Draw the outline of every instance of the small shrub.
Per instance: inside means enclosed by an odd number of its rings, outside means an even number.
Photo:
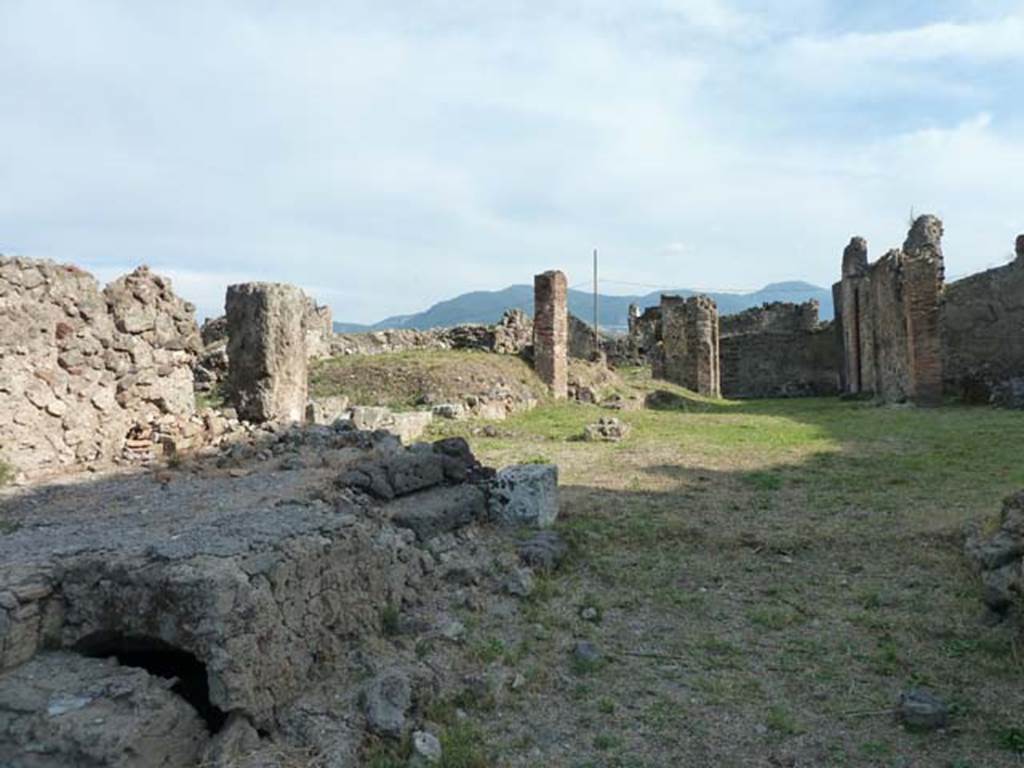
[[[390,637],[394,637],[400,634],[400,610],[396,605],[389,603],[381,612],[381,628],[385,636]]]
[[[1013,752],[1017,754],[1024,754],[1024,727],[1016,726],[1009,726],[998,729],[996,736],[997,742],[1002,749]]]
[[[483,735],[478,728],[470,723],[463,722],[452,726],[446,729],[441,738],[443,753],[441,764],[442,768],[492,768],[494,762],[485,747]]]

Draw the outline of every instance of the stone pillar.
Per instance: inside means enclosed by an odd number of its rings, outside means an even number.
[[[662,296],[661,306],[663,351],[664,361],[660,373],[665,379],[705,396],[719,397],[721,393],[719,347],[719,318],[716,304],[711,298],[704,296],[691,297],[685,300],[676,296]]]
[[[257,422],[272,421],[303,421],[308,395],[308,379],[305,319],[308,299],[298,287],[274,283],[247,283],[228,287],[226,298],[226,312],[228,328],[229,386],[233,402],[241,418]]]
[[[555,399],[565,399],[567,395],[568,338],[567,277],[562,271],[549,271],[535,276],[534,283],[535,296],[534,333],[534,367],[538,375],[550,388]]]
[[[1017,236],[1015,244],[1015,248],[1016,260],[1018,264],[1024,264],[1024,234],[1022,234]]]
[[[843,351],[841,379],[844,383],[844,392],[854,394],[872,390],[871,379],[873,374],[868,370],[864,330],[868,293],[868,249],[866,239],[854,236],[843,251],[842,277],[839,287],[839,300],[836,304],[842,313],[839,324]]]
[[[908,397],[918,405],[938,405],[942,404],[943,374],[940,329],[940,303],[944,278],[944,262],[941,244],[943,224],[936,216],[924,215],[915,221],[904,245],[903,279],[904,307],[907,331],[909,386]]]

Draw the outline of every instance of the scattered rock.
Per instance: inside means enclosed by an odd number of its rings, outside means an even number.
[[[526,565],[545,571],[551,571],[556,569],[568,553],[568,546],[562,537],[554,531],[541,531],[519,545],[518,550],[520,561]]]
[[[511,595],[518,597],[527,597],[532,593],[534,586],[534,581],[532,572],[526,568],[515,568],[512,572],[506,579],[504,583],[504,591]]]
[[[400,738],[405,728],[407,711],[411,708],[412,700],[411,685],[408,677],[400,671],[392,670],[377,676],[370,683],[365,692],[364,704],[368,727],[373,733],[390,738]]]
[[[584,621],[593,622],[597,622],[600,618],[600,612],[595,608],[591,606],[586,606],[580,612],[580,616]]]
[[[461,641],[465,635],[465,627],[460,621],[451,621],[444,625],[441,629],[440,633],[443,638],[450,641],[455,642]]]
[[[946,704],[929,691],[921,689],[901,693],[895,712],[897,718],[908,730],[925,731],[937,730],[946,726],[948,719],[949,711]]]
[[[626,438],[631,430],[630,425],[614,417],[603,417],[596,423],[588,425],[584,432],[584,440],[591,442],[602,441],[617,442]]]
[[[553,524],[558,514],[558,469],[556,465],[542,464],[512,465],[499,470],[491,485],[490,510],[492,519],[506,525],[521,525],[544,528]]]
[[[573,657],[574,661],[588,666],[593,666],[598,664],[603,660],[603,656],[594,644],[589,641],[581,640],[577,641],[573,649]]]
[[[427,766],[440,764],[443,754],[442,745],[436,736],[426,731],[414,731],[412,739],[412,753],[409,763],[409,768],[423,768]]]

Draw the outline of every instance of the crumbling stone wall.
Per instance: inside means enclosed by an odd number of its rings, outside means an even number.
[[[534,367],[539,377],[550,387],[553,397],[564,400],[567,396],[568,352],[568,335],[567,282],[566,275],[559,271],[550,271],[535,276],[534,357]]]
[[[226,307],[228,330],[229,386],[230,396],[240,416],[254,422],[277,421],[301,422],[304,417],[308,396],[307,316],[309,300],[301,290],[294,286],[276,283],[245,283],[227,288]]]
[[[792,333],[815,331],[819,323],[820,303],[813,299],[803,303],[776,302],[766,303],[758,307],[753,307],[735,314],[723,316],[720,321],[720,332],[722,337],[758,333]]]
[[[677,296],[662,296],[661,316],[663,363],[655,372],[660,377],[706,396],[717,397],[721,395],[719,351],[719,321],[717,307],[713,299],[705,296],[697,296],[684,299]]]
[[[730,398],[765,398],[823,396],[834,395],[839,392],[838,369],[840,360],[836,343],[836,329],[831,322],[811,330],[787,333],[763,332],[730,335],[721,337],[721,370],[723,395]]]
[[[533,322],[521,309],[510,309],[505,311],[499,323],[493,326],[471,324],[426,330],[408,329],[392,329],[365,333],[345,334],[335,334],[331,340],[331,356],[370,355],[413,350],[441,350],[466,349],[516,355],[525,353],[532,347],[533,335]]]
[[[1010,264],[973,275],[948,285],[943,295],[940,316],[943,378],[946,392],[969,402],[987,402],[1014,407],[1024,407],[1024,235],[1017,239],[1017,259]]]
[[[872,265],[868,265],[866,241],[855,237],[844,251],[842,279],[833,293],[840,299],[837,305],[843,343],[843,384],[848,393],[871,393],[888,402],[912,401],[924,405],[939,405],[942,395],[942,357],[940,331],[940,302],[943,288],[944,268],[941,240],[943,229],[941,220],[926,214],[915,219],[902,249],[892,250]]]
[[[820,324],[818,319],[819,303],[813,300],[802,304],[775,302],[722,318],[721,359],[722,393],[731,398],[823,396],[837,394],[840,359],[834,323]]]
[[[191,417],[195,409],[191,364],[201,345],[193,307],[173,294],[170,281],[142,267],[101,290],[96,280],[84,270],[47,261],[0,256],[0,458],[28,474],[79,464],[110,461],[120,456],[130,432],[156,421],[166,424]]]
[[[593,327],[574,315],[568,314],[568,355],[572,358],[591,361],[599,359],[603,349],[603,345],[595,336]]]

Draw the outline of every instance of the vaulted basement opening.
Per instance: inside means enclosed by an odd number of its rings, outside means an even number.
[[[88,636],[76,643],[73,650],[85,656],[95,658],[116,658],[121,665],[143,669],[155,676],[176,681],[170,689],[191,704],[206,723],[211,734],[216,734],[223,726],[228,715],[210,701],[206,666],[195,655],[156,638],[140,636],[129,636],[112,632],[99,632]]]

